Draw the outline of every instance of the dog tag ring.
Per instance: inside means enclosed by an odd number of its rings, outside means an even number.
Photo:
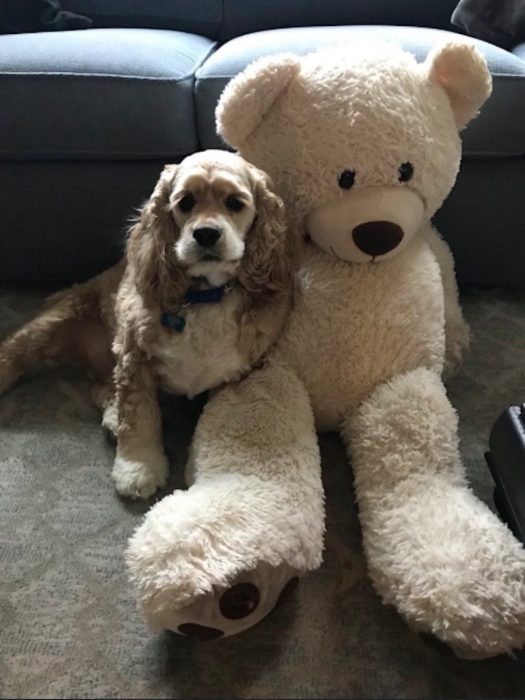
[[[173,314],[169,312],[164,312],[161,317],[161,324],[166,327],[177,332],[182,332],[186,325],[186,319],[182,316]]]

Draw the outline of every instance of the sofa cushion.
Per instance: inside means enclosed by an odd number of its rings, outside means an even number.
[[[95,29],[74,31],[0,36],[0,93],[3,99],[0,114],[0,159],[107,159],[170,158],[189,153],[198,148],[193,93],[195,71],[214,48],[215,43],[205,37],[173,31],[141,29]]]
[[[198,34],[212,38],[217,38],[222,21],[222,12],[223,0],[65,0],[61,0],[62,9],[88,16],[92,19],[95,27],[129,27],[171,29]]]
[[[418,60],[423,60],[431,47],[447,40],[458,40],[458,35],[442,30],[416,27],[374,26],[339,26],[335,27],[314,27],[283,29],[257,33],[236,38],[219,48],[203,65],[197,72],[196,95],[197,116],[200,140],[204,147],[218,147],[222,143],[215,130],[214,110],[219,97],[228,80],[239,72],[250,62],[264,55],[290,51],[302,54],[323,47],[344,44],[351,46],[354,41],[384,40],[393,42],[412,52]],[[515,55],[485,42],[470,38],[466,40],[475,44],[487,59],[494,81],[493,93],[478,117],[463,132],[465,156],[509,156],[525,154],[525,119],[512,118],[519,114],[525,114],[525,62]]]
[[[276,28],[330,25],[369,25],[373,24],[390,25],[406,25],[452,29],[450,18],[458,0],[343,0],[247,0],[224,0],[224,16],[219,36],[220,41],[224,41],[243,34]],[[93,0],[80,0],[87,3]]]

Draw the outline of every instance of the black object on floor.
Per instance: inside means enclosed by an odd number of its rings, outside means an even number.
[[[495,423],[491,431],[489,439],[489,450],[485,455],[490,470],[495,483],[494,496],[494,502],[501,517],[508,525],[519,540],[525,544],[525,404],[518,406],[512,406],[502,413]]]

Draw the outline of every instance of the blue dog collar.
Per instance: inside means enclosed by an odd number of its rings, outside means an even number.
[[[219,287],[214,287],[207,289],[194,289],[190,288],[186,293],[185,300],[186,304],[202,304],[219,303],[223,298],[227,288],[226,284]]]

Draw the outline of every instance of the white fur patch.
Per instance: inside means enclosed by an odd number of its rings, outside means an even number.
[[[163,389],[190,397],[238,378],[249,368],[246,359],[241,357],[237,348],[239,339],[238,296],[232,289],[220,303],[192,305],[181,311],[181,315],[185,318],[186,324],[182,332],[167,330],[163,333],[157,345],[155,355],[159,363],[158,372]]]
[[[159,488],[164,486],[168,477],[168,461],[162,449],[155,447],[146,447],[134,452],[133,457],[129,456],[125,457],[118,453],[115,459],[112,474],[118,493],[122,496],[133,498],[149,498]]]
[[[115,400],[104,409],[101,423],[103,428],[107,430],[113,437],[117,437],[118,419],[118,414]]]

